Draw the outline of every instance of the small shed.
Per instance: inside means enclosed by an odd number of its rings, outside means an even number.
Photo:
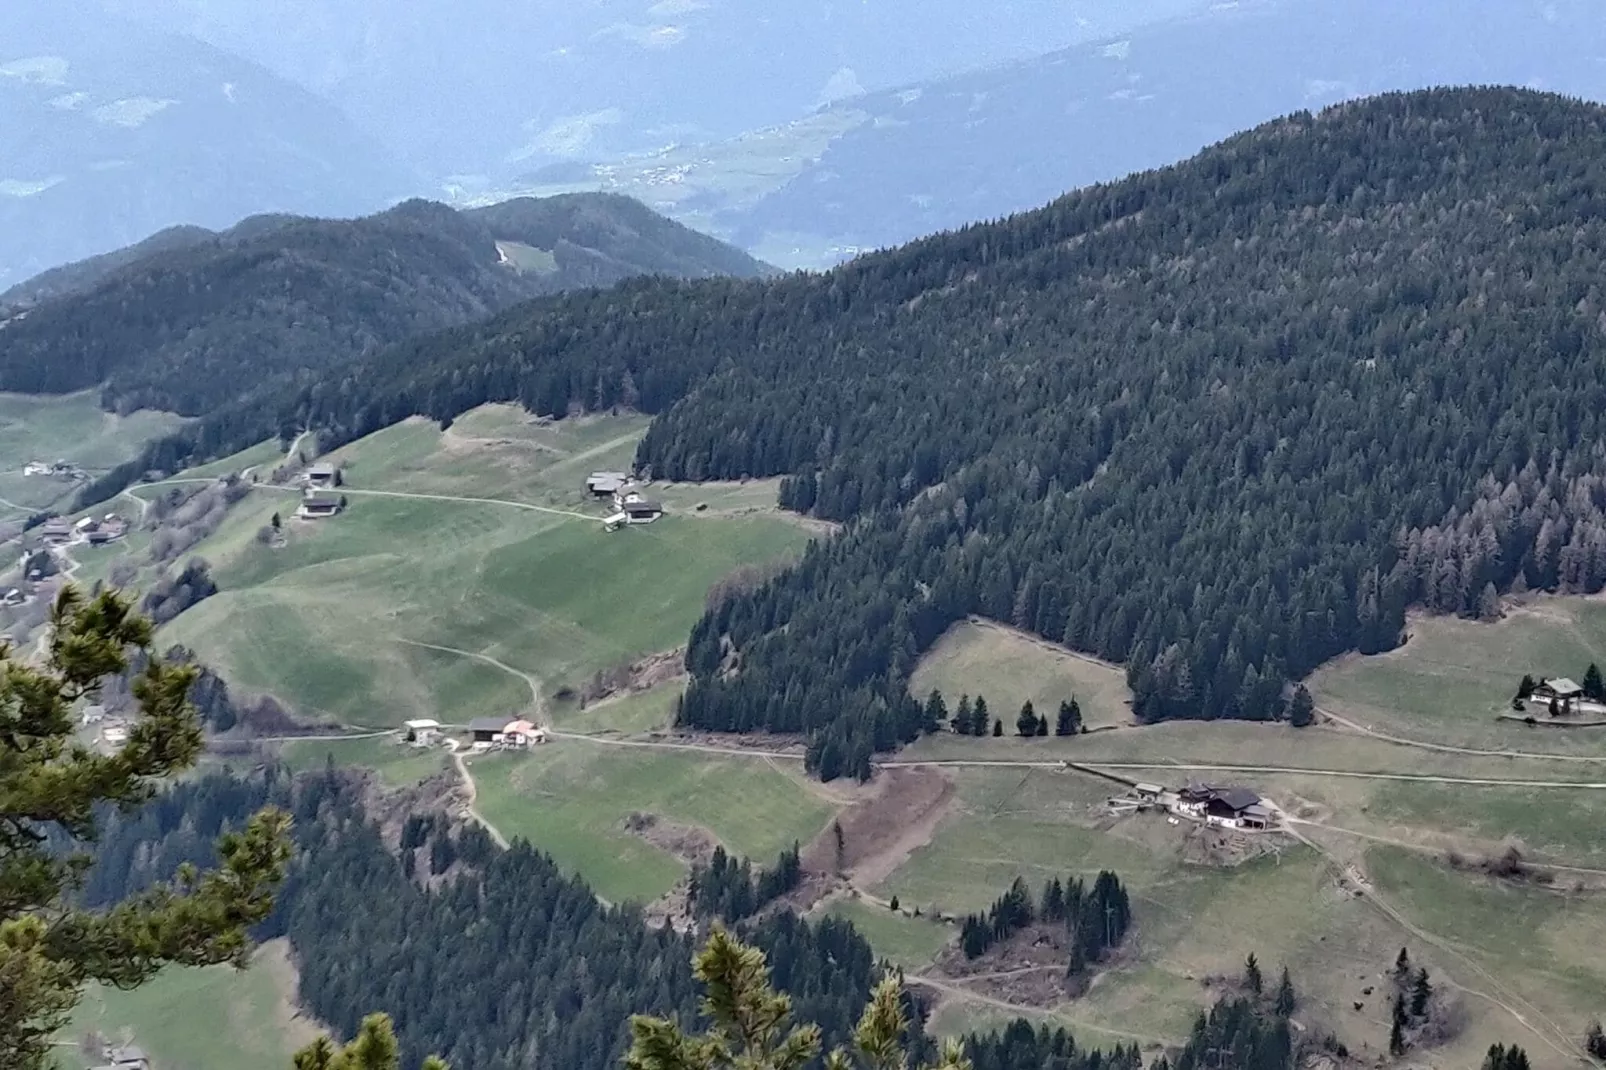
[[[598,471],[591,474],[587,479],[585,484],[587,492],[598,497],[606,497],[614,495],[618,490],[629,482],[628,474],[622,472]]]
[[[13,607],[25,604],[27,597],[21,589],[14,587],[10,587],[0,598],[0,605]]]
[[[81,723],[87,726],[99,723],[104,720],[106,713],[105,706],[100,704],[85,705],[81,715]]]
[[[1155,784],[1141,782],[1134,785],[1133,792],[1139,799],[1152,802],[1158,800],[1164,792],[1164,787]]]
[[[439,721],[432,719],[415,719],[404,722],[405,735],[413,742],[421,746],[431,744],[439,734],[441,726]]]
[[[130,1045],[124,1047],[111,1049],[106,1055],[110,1065],[121,1070],[150,1070],[150,1064],[148,1056],[139,1047]]]
[[[310,490],[295,514],[300,519],[318,519],[336,516],[343,508],[343,499],[339,496]]]
[[[62,543],[71,539],[73,532],[73,526],[67,519],[55,518],[45,522],[41,529],[41,536],[46,543]]]
[[[626,517],[626,524],[638,524],[651,523],[663,515],[663,507],[655,501],[643,498],[638,499],[624,503],[622,510]]]
[[[337,466],[328,462],[319,462],[310,466],[306,472],[306,481],[310,486],[327,488],[340,485],[340,472]]]
[[[126,728],[114,725],[105,729],[102,733],[102,738],[108,745],[119,746],[127,742],[128,732]]]
[[[1240,826],[1244,828],[1264,830],[1270,827],[1274,820],[1273,810],[1262,802],[1258,802],[1245,808],[1240,814],[1238,819]]]

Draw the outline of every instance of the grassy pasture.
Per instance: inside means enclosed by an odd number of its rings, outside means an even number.
[[[707,828],[731,851],[765,864],[794,842],[807,843],[825,826],[833,808],[801,780],[801,769],[773,766],[760,761],[559,740],[523,755],[498,755],[470,759],[470,768],[478,786],[478,810],[508,838],[524,837],[551,854],[567,871],[579,873],[610,901],[648,901],[667,891],[685,870],[681,862],[624,829],[622,823],[634,811]]]
[[[136,455],[143,443],[179,428],[185,421],[176,415],[144,409],[121,417],[101,410],[93,390],[69,395],[48,397],[0,394],[0,498],[13,505],[0,504],[0,516],[62,505],[75,493],[76,485],[43,477],[24,477],[21,468],[29,461],[69,460],[90,471],[108,469]]]
[[[211,560],[223,592],[172,622],[163,637],[189,645],[247,690],[271,692],[304,713],[359,724],[393,724],[422,715],[457,724],[476,716],[519,712],[529,706],[528,673],[548,696],[603,669],[683,643],[711,585],[737,566],[795,555],[809,537],[801,527],[764,514],[692,518],[673,511],[654,525],[609,533],[581,517],[526,510],[501,504],[352,494],[350,509],[330,522],[286,522],[287,546],[270,549],[253,538],[275,510],[288,517],[294,499],[264,487],[236,507],[222,528],[193,551]],[[631,448],[644,423],[637,417],[578,421],[571,427],[537,423],[500,405],[468,414],[445,435],[423,421],[408,421],[337,451],[350,489],[527,500],[600,517],[602,510],[582,503],[584,475],[612,450]],[[514,673],[470,656],[499,659]]]
[[[1519,723],[1499,721],[1523,675],[1581,678],[1591,661],[1606,666],[1606,600],[1577,597],[1538,597],[1512,609],[1499,622],[1485,623],[1442,617],[1412,619],[1406,644],[1383,655],[1346,657],[1316,672],[1309,683],[1318,705],[1382,731],[1470,747],[1606,755],[1606,729],[1530,729]],[[1543,719],[1546,712],[1535,707],[1532,712]]]
[[[259,948],[249,969],[240,972],[226,966],[197,969],[168,968],[149,984],[129,992],[92,985],[61,1038],[74,1043],[90,1029],[115,1042],[127,1035],[148,1053],[159,1070],[286,1070],[295,1050],[312,1040],[320,1030],[311,1022],[297,1014],[293,1004],[296,976],[285,941],[274,941]],[[62,1065],[86,1065],[67,1060]]]
[[[1082,657],[1015,630],[987,622],[963,622],[950,629],[922,659],[911,679],[910,691],[923,700],[934,687],[942,692],[951,711],[963,694],[985,696],[992,714],[1004,720],[1006,732],[1014,732],[1014,719],[1025,701],[1031,700],[1038,714],[1053,721],[1061,702],[1075,696],[1087,728],[1133,723],[1123,670]]]

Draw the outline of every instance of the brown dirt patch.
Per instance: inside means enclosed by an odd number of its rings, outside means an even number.
[[[867,889],[887,879],[916,849],[929,843],[953,800],[953,786],[942,770],[928,767],[884,768],[876,773],[872,793],[847,807],[802,852],[803,867],[811,873],[846,876],[854,885]],[[840,849],[835,829],[841,828]]]
[[[720,841],[707,828],[665,820],[655,814],[644,812],[633,812],[623,820],[625,830],[679,859],[690,867],[708,865]],[[643,915],[648,924],[657,927],[668,927],[681,932],[691,931],[696,923],[689,898],[690,882],[689,875],[680,879],[668,892],[644,908]]]
[[[626,831],[667,852],[688,865],[706,865],[711,861],[715,849],[720,845],[716,836],[704,827],[666,820],[655,814],[635,811],[624,819],[623,825]]]
[[[581,688],[579,697],[582,710],[602,701],[625,694],[641,692],[684,676],[685,647],[659,652],[613,668],[600,671]]]
[[[1283,848],[1291,845],[1293,841],[1285,836],[1273,833],[1249,833],[1186,821],[1188,830],[1183,841],[1182,858],[1186,863],[1219,867],[1233,867],[1263,856],[1280,852]]]
[[[1000,942],[975,959],[967,959],[960,947],[951,945],[940,952],[933,972],[966,988],[1012,1004],[1036,1007],[1052,1007],[1079,993],[1078,989],[1067,985],[1065,974],[1070,955],[1067,931],[1062,923],[1042,923],[1029,926],[1008,940]]]

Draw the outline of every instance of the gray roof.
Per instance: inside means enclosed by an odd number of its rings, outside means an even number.
[[[309,475],[326,475],[330,476],[334,475],[337,469],[334,464],[326,462],[319,462],[310,466],[308,470]]]
[[[662,512],[662,506],[655,501],[647,499],[642,499],[638,501],[628,503],[624,506],[625,512]]]
[[[1259,802],[1244,808],[1242,812],[1247,816],[1269,819],[1273,816],[1273,811],[1263,803]]]
[[[469,725],[469,729],[474,732],[501,732],[510,722],[510,718],[496,717],[483,717],[473,719]]]
[[[1252,790],[1238,786],[1215,789],[1213,793],[1214,799],[1236,811],[1243,811],[1260,802],[1260,797]]]
[[[130,1045],[126,1047],[115,1049],[109,1054],[114,1064],[139,1063],[147,1060],[147,1056],[139,1047]]]
[[[1558,694],[1566,694],[1581,693],[1583,688],[1569,678],[1561,677],[1544,681],[1543,685]]]

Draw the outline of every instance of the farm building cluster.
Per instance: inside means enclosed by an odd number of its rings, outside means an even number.
[[[608,530],[616,530],[621,526],[651,523],[664,514],[662,505],[646,496],[644,488],[624,472],[594,471],[586,481],[586,490],[593,498],[611,501],[615,510],[602,521]]]
[[[106,1045],[102,1048],[101,1057],[104,1061],[103,1065],[91,1068],[91,1070],[151,1070],[151,1064],[147,1055],[139,1048],[133,1045],[121,1046]]]
[[[322,519],[338,515],[346,506],[346,497],[334,491],[344,483],[342,471],[337,465],[325,461],[309,466],[302,476],[303,496],[294,516],[303,520]]]
[[[1220,828],[1254,831],[1264,831],[1277,828],[1278,812],[1248,787],[1190,782],[1179,788],[1170,788],[1150,783],[1132,783],[1127,794],[1111,800],[1111,808],[1121,811],[1135,811],[1156,808],[1164,810],[1174,818],[1193,821]]]
[[[66,460],[58,460],[54,462],[45,462],[33,460],[26,463],[22,469],[24,477],[43,477],[74,481],[88,479],[87,475],[78,465]]]
[[[547,734],[545,729],[526,719],[502,717],[483,717],[472,720],[467,727],[470,751],[525,749],[547,741]],[[457,740],[448,736],[443,725],[435,719],[416,719],[405,722],[401,728],[404,741],[416,747],[443,745],[455,750],[459,744]]]
[[[112,512],[101,517],[85,516],[75,521],[59,517],[49,519],[39,528],[39,538],[43,545],[49,547],[59,547],[77,544],[102,545],[123,538],[129,529],[129,522],[119,514]]]
[[[114,714],[101,704],[88,704],[83,707],[79,715],[79,721],[81,729],[107,750],[117,750],[127,743],[129,735],[129,723],[127,718]]]

